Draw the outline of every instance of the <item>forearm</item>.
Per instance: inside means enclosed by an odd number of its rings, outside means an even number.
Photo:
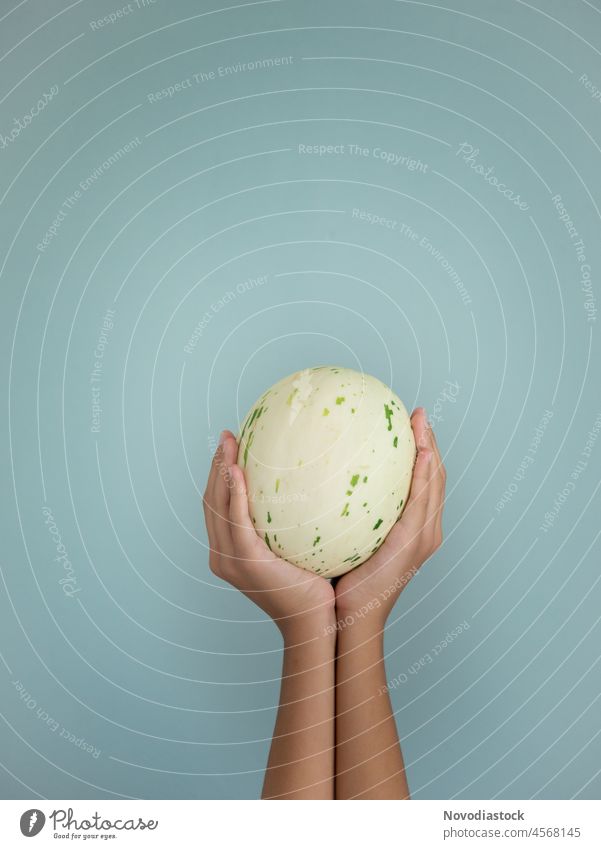
[[[336,637],[332,619],[307,620],[284,633],[284,653],[280,701],[262,794],[262,798],[283,799],[334,799],[334,737],[335,647]]]
[[[336,668],[336,799],[403,799],[410,798],[396,726],[387,689],[383,652],[383,624],[363,619],[343,629],[338,633]]]

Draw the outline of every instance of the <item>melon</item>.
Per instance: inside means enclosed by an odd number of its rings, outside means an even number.
[[[243,421],[238,438],[238,463],[245,473],[250,515],[257,533],[274,553],[297,566],[329,578],[340,575],[362,564],[378,549],[405,508],[417,450],[409,416],[400,398],[385,384],[373,376],[342,367],[322,366],[301,370],[277,382],[259,398]]]

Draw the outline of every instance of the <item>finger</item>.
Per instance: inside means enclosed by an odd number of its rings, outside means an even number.
[[[229,516],[230,482],[229,467],[236,462],[237,452],[237,443],[231,431],[223,431],[219,457],[216,466],[216,473],[212,481],[210,499],[212,507],[218,517],[227,520]]]
[[[405,525],[409,519],[417,527],[423,526],[427,510],[432,473],[431,469],[433,454],[431,450],[423,448],[418,451],[414,468],[409,495],[406,507],[400,520],[405,519]]]
[[[249,515],[247,491],[243,472],[238,465],[232,464],[229,469],[231,482],[229,513],[231,535],[235,552],[238,557],[245,557],[249,559],[262,559],[257,556],[257,552],[261,552],[260,541]],[[265,544],[265,560],[270,552]]]
[[[429,438],[434,452],[434,470],[436,474],[436,479],[431,487],[430,498],[431,503],[429,504],[428,511],[435,514],[435,524],[438,541],[442,541],[442,514],[444,503],[446,483],[446,472],[434,430],[428,421]]]
[[[214,454],[205,492],[203,498],[203,505],[209,543],[210,554],[209,558],[211,569],[220,574],[221,556],[232,550],[232,544],[228,524],[224,521],[223,516],[227,517],[227,513],[220,509],[219,501],[223,499],[221,491],[225,484],[222,472],[228,468],[223,463],[224,451],[224,439],[230,432],[225,430],[221,435],[218,446]]]
[[[439,473],[433,472],[429,488],[428,502],[426,512],[426,525],[433,535],[434,543],[437,547],[442,540],[442,514],[444,503],[444,494],[445,484],[444,477]],[[433,455],[432,464],[436,465],[436,459]]]
[[[417,544],[422,535],[427,516],[431,473],[430,468],[433,455],[431,451],[424,449],[418,451],[413,472],[410,490],[406,506],[399,520],[393,527],[386,541],[392,556],[399,551]]]
[[[214,513],[212,499],[215,478],[217,474],[219,460],[222,454],[222,444],[221,437],[219,443],[214,453],[203,497],[203,507],[210,543],[215,538],[214,523]]]
[[[412,424],[414,427],[414,432],[418,449],[425,448],[433,451],[435,462],[433,465],[433,469],[436,473],[443,462],[438,447],[431,423],[427,415],[425,408],[421,407],[415,410],[412,419]]]
[[[425,410],[423,407],[418,407],[413,412],[411,416],[411,424],[413,431],[417,450],[429,447],[429,436],[427,432],[427,420]]]
[[[237,444],[230,431],[226,431],[224,441],[222,445],[222,453],[220,465],[214,482],[211,496],[212,518],[219,553],[228,556],[233,553],[234,547],[229,516],[230,506],[230,496],[232,484],[229,468],[236,458],[237,454]]]
[[[434,451],[435,457],[438,462],[438,466],[442,460],[440,452],[434,431],[431,423],[426,414],[426,422],[427,436],[429,447]]]
[[[215,485],[220,471],[223,467],[223,444],[225,435],[228,431],[223,431],[220,435],[219,442],[213,456],[210,468],[206,486],[203,496],[203,506],[207,523],[212,528],[214,524],[215,505],[214,501]]]
[[[446,474],[444,468],[435,435],[424,408],[415,409],[412,419],[412,424],[414,431],[418,451],[426,449],[432,451],[433,457],[433,461],[431,465],[431,472],[432,478],[439,477],[445,478]],[[433,486],[431,490],[431,494],[437,492],[437,487]],[[436,483],[433,479],[432,483]]]
[[[207,495],[212,504],[216,484],[220,475],[223,471],[224,465],[224,448],[226,441],[230,438],[235,438],[231,431],[227,430],[223,430],[220,435],[218,446],[214,454],[207,484]],[[227,469],[227,465],[224,467]]]
[[[435,458],[435,469],[444,479],[446,476],[446,470],[445,470],[442,457],[435,433],[430,422],[428,420],[427,425],[429,445],[434,452]]]
[[[435,459],[434,446],[431,437],[431,430],[427,418],[425,408],[421,407],[415,409],[411,417],[411,423],[414,434],[417,452],[416,459],[416,466],[418,457],[421,452],[429,452],[433,456],[429,459]],[[430,477],[434,473],[435,467],[435,463],[430,463],[429,467],[419,466],[425,473],[428,469]]]

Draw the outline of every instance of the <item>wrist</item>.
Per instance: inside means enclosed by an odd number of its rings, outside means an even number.
[[[347,614],[338,616],[336,623],[336,629],[340,643],[359,645],[368,644],[374,646],[383,642],[383,636],[387,617],[387,613],[377,611],[366,616]]]
[[[283,638],[285,647],[292,647],[309,644],[313,645],[330,642],[334,643],[336,638],[336,624],[335,611],[333,607],[326,610],[320,610],[299,614],[288,618],[278,623],[279,628]]]
[[[391,608],[390,604],[386,603],[376,596],[360,604],[350,605],[336,602],[335,613],[336,628],[339,633],[343,631],[374,631],[383,630]]]

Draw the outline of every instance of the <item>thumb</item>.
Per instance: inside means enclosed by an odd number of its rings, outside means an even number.
[[[249,556],[256,552],[257,535],[249,514],[246,484],[243,472],[237,464],[233,464],[229,467],[230,487],[231,485],[229,515],[232,537],[236,551],[243,556]]]
[[[432,465],[431,461],[433,456],[432,450],[425,448],[420,448],[417,453],[406,510],[407,518],[417,519],[419,522],[425,517],[428,500],[429,487],[432,476]]]

